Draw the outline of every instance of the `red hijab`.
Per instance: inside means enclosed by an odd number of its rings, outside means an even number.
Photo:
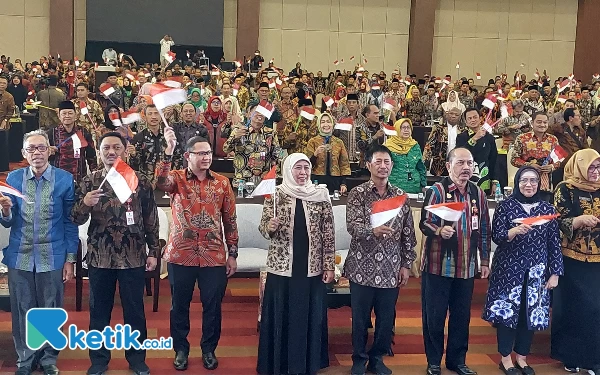
[[[209,99],[207,108],[204,114],[205,118],[206,119],[211,122],[214,122],[215,120],[219,123],[220,123],[226,119],[227,115],[223,110],[223,104],[221,100],[218,96],[213,96]],[[216,100],[217,100],[222,103],[221,104],[221,109],[217,112],[213,111],[212,107],[212,103]]]

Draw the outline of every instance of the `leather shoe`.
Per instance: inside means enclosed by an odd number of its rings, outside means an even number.
[[[178,351],[176,354],[173,364],[175,369],[179,371],[187,370],[188,366],[188,354],[187,354],[183,351]]]
[[[106,371],[108,371],[108,367],[106,366],[96,365],[92,365],[87,371],[87,375],[105,375]]]
[[[49,364],[51,365],[45,365],[41,366],[44,375],[58,375],[59,373],[59,369],[53,364]]]
[[[133,371],[135,375],[150,375],[150,371],[149,367],[144,363],[146,362],[142,362],[135,365],[131,365],[130,364],[129,369]]]
[[[379,358],[370,358],[367,368],[367,370],[377,375],[390,375],[392,374],[392,370],[387,367],[384,363],[381,357],[377,357]]]
[[[524,375],[534,375],[536,374],[533,368],[527,365],[525,366],[520,366],[517,362],[515,365],[516,369],[520,370],[520,372]]]
[[[351,375],[365,375],[366,371],[366,363],[362,361],[358,362],[353,362],[353,364],[351,370]]]
[[[459,375],[477,375],[477,372],[474,371],[464,364],[453,367],[447,367],[448,370],[455,372]]]
[[[507,369],[502,362],[499,365],[499,369],[506,375],[520,375],[520,371],[515,367],[511,367]]]
[[[441,375],[441,367],[438,365],[434,365],[428,364],[427,371],[427,375]]]
[[[217,368],[218,366],[218,361],[213,351],[209,353],[206,353],[202,355],[203,364],[204,368],[208,369],[209,370],[213,370]]]
[[[31,375],[33,371],[32,370],[30,367],[24,366],[23,367],[19,367],[15,372],[15,375]]]

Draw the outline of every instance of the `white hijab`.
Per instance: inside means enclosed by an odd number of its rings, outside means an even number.
[[[284,193],[294,198],[312,202],[321,202],[330,200],[328,189],[323,187],[316,186],[310,180],[310,176],[304,186],[297,184],[292,174],[292,170],[297,162],[303,160],[309,163],[312,170],[312,165],[308,157],[302,153],[293,153],[285,159],[282,170],[283,181],[279,188]]]
[[[446,112],[453,108],[458,108],[461,112],[462,113],[466,110],[465,106],[460,101],[457,93],[455,90],[451,90],[448,94],[448,97],[446,102],[442,104],[442,109]],[[455,93],[455,100],[453,101],[450,100],[451,93]]]

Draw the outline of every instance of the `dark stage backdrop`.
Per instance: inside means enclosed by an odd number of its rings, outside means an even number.
[[[207,56],[216,64],[222,53],[224,16],[224,0],[218,0],[87,0],[87,36],[86,59],[100,62],[102,50],[110,45],[117,51],[132,55],[138,63],[149,62],[158,62],[160,51],[159,42],[165,34],[170,34],[176,45],[172,48],[178,54],[178,58],[185,58],[185,50],[188,49],[192,55],[198,49],[204,49]]]

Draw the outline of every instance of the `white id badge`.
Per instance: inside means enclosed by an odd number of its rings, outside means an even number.
[[[474,230],[478,230],[479,228],[479,224],[478,217],[479,216],[476,215],[472,216],[472,224],[471,229]]]
[[[135,224],[133,212],[131,211],[127,211],[126,214],[127,225],[133,225]]]
[[[75,149],[74,150],[74,158],[79,159],[80,157],[80,150],[81,149],[77,148]]]

